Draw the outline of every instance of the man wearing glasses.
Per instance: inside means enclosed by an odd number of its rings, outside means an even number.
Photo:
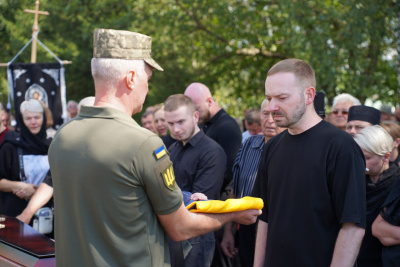
[[[361,105],[360,101],[356,98],[351,95],[346,93],[342,93],[333,98],[333,102],[332,109],[329,120],[331,124],[345,131],[348,118],[349,108],[356,105]]]

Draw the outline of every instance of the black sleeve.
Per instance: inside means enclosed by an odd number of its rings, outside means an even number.
[[[400,178],[397,178],[390,192],[383,205],[381,213],[380,213],[384,220],[391,224],[395,226],[400,226]]]
[[[236,122],[233,124],[226,124],[224,128],[222,129],[217,141],[224,151],[227,159],[227,163],[224,178],[223,188],[225,188],[232,180],[233,175],[232,170],[234,162],[238,152],[241,145],[242,136],[239,128]]]
[[[1,146],[0,153],[0,179],[4,179],[3,178],[7,179],[11,181],[20,181],[19,174],[19,162],[17,150],[15,146],[10,143],[6,143]]]
[[[333,174],[330,182],[332,203],[333,203],[336,215],[340,223],[355,223],[362,228],[366,228],[366,202],[365,161],[361,151],[358,147],[351,151],[341,156],[336,160]]]

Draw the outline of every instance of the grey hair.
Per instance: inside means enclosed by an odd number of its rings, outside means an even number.
[[[103,58],[92,58],[91,64],[92,74],[95,81],[100,81],[105,83],[107,87],[111,88],[115,88],[119,82],[127,73],[129,71],[133,69],[137,76],[141,76],[145,70],[145,64],[144,60],[127,60],[123,59]]]
[[[383,156],[388,153],[391,153],[393,148],[393,139],[389,133],[385,129],[378,125],[373,125],[363,129],[355,135],[354,139],[361,148],[369,152],[379,156]]]
[[[262,101],[260,109],[262,110],[263,106],[267,100],[265,97],[263,101]]]
[[[336,107],[334,106],[339,103],[344,103],[351,102],[355,105],[361,105],[361,103],[358,99],[351,95],[347,93],[343,93],[334,97],[332,107]]]
[[[20,111],[22,115],[25,111],[44,113],[44,109],[43,107],[39,101],[34,99],[29,99],[31,100],[26,100],[22,102],[20,106]]]
[[[67,106],[70,106],[72,104],[78,105],[78,103],[74,100],[70,100],[67,102]]]

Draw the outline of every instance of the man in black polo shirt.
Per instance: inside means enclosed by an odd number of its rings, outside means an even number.
[[[216,141],[224,150],[227,158],[226,171],[225,169],[224,180],[221,192],[221,199],[224,200],[228,198],[232,187],[233,174],[232,170],[235,159],[241,145],[242,135],[241,131],[237,122],[216,103],[213,98],[209,89],[206,85],[199,83],[192,83],[187,88],[184,94],[192,99],[199,114],[199,123],[206,135]],[[212,266],[233,266],[231,261],[223,253],[218,243]],[[223,230],[220,230],[216,232],[216,238],[219,244],[222,241]]]
[[[242,135],[238,123],[213,100],[211,93],[208,87],[200,83],[192,83],[187,88],[184,94],[192,99],[199,114],[199,124],[201,124],[203,130],[206,135],[217,142],[223,149],[227,157],[227,164],[224,177],[224,181],[222,189],[223,191],[228,186],[229,190],[232,179],[232,169],[235,158],[241,145]],[[229,196],[229,193],[225,196]]]
[[[169,147],[170,157],[173,163],[176,181],[181,190],[193,193],[199,192],[204,194],[210,199],[219,199],[226,163],[226,157],[222,148],[213,140],[205,135],[203,131],[199,129],[197,124],[199,119],[199,112],[197,112],[192,100],[188,97],[182,94],[176,94],[167,98],[164,109],[165,113],[165,118],[171,131],[178,141]],[[210,233],[189,240],[192,249],[185,259],[185,266],[210,266],[214,252],[215,242],[214,233]]]

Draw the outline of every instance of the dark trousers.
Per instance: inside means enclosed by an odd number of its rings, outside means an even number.
[[[237,240],[238,254],[240,259],[240,263],[242,267],[253,267],[254,261],[255,246],[256,236],[256,231],[257,223],[255,223],[251,225],[240,225],[238,230],[236,234]]]

